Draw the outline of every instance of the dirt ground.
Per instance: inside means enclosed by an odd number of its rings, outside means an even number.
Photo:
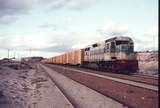
[[[65,108],[72,108],[72,106],[66,102],[65,102],[64,98],[60,92],[47,76],[43,72],[36,69],[36,66],[32,65],[32,69],[30,66],[26,66],[26,68],[21,68],[20,63],[1,63],[0,68],[0,108],[61,108],[62,104],[63,104],[67,107],[62,107]],[[15,68],[15,67],[19,67],[19,68]]]
[[[26,77],[28,77],[30,73],[30,69],[29,68],[24,70],[18,69],[16,67],[20,66],[20,64],[18,65],[16,62],[16,66],[14,62],[12,66],[12,63],[10,62],[1,64],[0,69],[0,93],[1,91],[0,100],[0,108],[22,108],[26,106],[27,106],[28,103],[26,103],[29,98],[27,93],[28,93],[29,90],[34,89],[29,87],[32,86],[29,83],[29,78]]]

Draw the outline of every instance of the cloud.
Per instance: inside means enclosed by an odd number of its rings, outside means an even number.
[[[147,36],[152,37],[158,37],[158,25],[157,27],[153,27],[147,30],[148,31],[144,34]]]
[[[0,48],[7,49],[7,48],[14,49],[16,48],[17,49],[26,51],[30,49],[34,50],[35,51],[47,52],[62,53],[78,49],[83,48],[91,44],[95,44],[94,43],[103,41],[113,36],[113,34],[121,34],[122,36],[123,32],[125,35],[128,31],[128,28],[125,26],[121,26],[114,23],[115,24],[109,24],[102,29],[104,33],[113,33],[110,35],[111,34],[106,35],[106,34],[103,35],[98,32],[67,32],[53,31],[42,33],[26,34],[22,36],[23,35],[13,35],[7,36],[3,38],[0,38]],[[45,24],[47,25],[42,25],[39,27],[45,28],[49,28],[53,26],[52,24]],[[6,42],[7,44],[5,45],[1,42]]]
[[[107,22],[105,26],[98,30],[100,34],[106,36],[110,37],[119,36],[129,35],[129,30],[127,25],[122,24],[118,24],[114,22],[110,21],[108,22]]]
[[[47,7],[56,9],[67,8],[75,10],[79,10],[87,8],[96,3],[97,3],[98,0],[0,0],[0,17],[4,16],[5,15],[13,15],[18,14],[25,13],[29,10],[34,8],[35,7],[39,6],[43,6],[43,9],[47,8]]]
[[[54,32],[46,33],[26,34],[22,36],[23,35],[14,35],[4,36],[0,38],[0,49],[8,49],[25,50],[23,51],[30,50],[49,52],[60,53],[71,51],[77,49],[82,48],[90,44],[92,44],[98,40],[102,40],[102,37],[99,35],[95,33],[85,33],[67,32],[56,32],[56,31]],[[3,44],[6,43],[8,44]]]
[[[20,0],[0,0],[0,17],[2,17],[4,15],[12,15],[22,13],[27,11],[25,10],[28,10],[32,4],[33,3],[29,1],[31,0],[27,1],[29,0],[22,0],[24,1]]]
[[[11,23],[16,21],[18,17],[16,16],[4,15],[6,16],[0,17],[0,24],[2,25],[6,25],[11,24]]]
[[[127,36],[131,37],[134,41],[135,49],[136,51],[147,50],[153,50],[153,45],[155,49],[158,49],[158,29],[154,28],[149,29],[148,32],[146,29],[146,33],[142,34],[137,34],[139,35],[130,32],[128,26],[121,24],[111,23],[107,23],[101,30],[104,32],[69,32],[53,31],[34,33],[22,34],[24,35],[18,34],[19,35],[13,34],[7,34],[9,35],[1,34],[0,37],[0,49],[8,49],[27,52],[26,56],[29,56],[28,51],[31,50],[33,54],[37,54],[37,52],[40,52],[40,54],[45,54],[41,56],[49,56],[44,53],[48,54],[59,54],[70,51],[78,49],[83,48],[94,43],[103,41],[114,36]],[[47,25],[43,25],[40,27],[45,28],[52,27],[52,25],[48,24]],[[25,54],[21,54],[24,55],[26,55]],[[154,38],[154,43],[153,41]]]
[[[44,5],[44,4],[52,10],[54,10],[64,8],[74,10],[82,10],[88,8],[94,4],[96,4],[98,0],[39,0],[39,3]]]
[[[136,39],[134,36],[133,38],[135,42],[135,49],[138,51],[143,51],[150,50],[150,51],[154,50],[158,50],[158,27],[153,27],[148,29],[147,28],[146,33],[136,36]]]
[[[51,28],[57,26],[53,24],[44,24],[39,26],[41,28]]]
[[[44,30],[45,29],[49,29],[53,31],[56,31],[58,29],[57,25],[53,24],[49,24],[45,23],[47,24],[43,24],[38,27]]]
[[[0,0],[0,24],[2,25],[9,24],[14,22],[18,19],[21,14],[26,14],[38,8],[42,10],[43,11],[48,11],[48,9],[52,11],[53,11],[64,8],[71,10],[83,10],[90,7],[91,5],[96,4],[98,0]]]
[[[18,15],[26,13],[32,8],[34,0],[30,1],[32,0],[0,0],[0,24],[9,24],[15,21],[18,17]]]
[[[83,48],[88,45],[93,43],[97,41],[97,39],[101,39],[101,36],[94,33],[83,33],[69,32],[65,32],[63,33],[59,32],[56,32],[48,34],[46,38],[48,38],[48,40],[49,40],[45,46],[46,47],[41,48],[43,47],[36,49],[38,50],[45,51],[49,51],[61,53],[71,51],[76,49]]]
[[[108,21],[110,22],[107,22],[105,26],[98,30],[98,31],[102,36],[107,38],[107,39],[112,37],[119,36],[127,36],[131,37],[134,42],[135,50],[136,51],[155,50],[158,50],[158,25],[157,27],[153,27],[149,29],[146,30],[146,33],[142,34],[135,33],[131,32],[130,31],[128,26],[124,24],[119,24],[112,21]]]
[[[98,0],[72,0],[68,3],[67,7],[71,9],[80,10],[82,10],[88,8],[94,4],[96,4]]]

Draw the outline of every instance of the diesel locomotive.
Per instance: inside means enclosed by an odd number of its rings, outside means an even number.
[[[138,61],[134,52],[134,44],[133,40],[129,37],[119,36],[120,37],[116,37],[108,39],[102,42],[96,43],[93,44],[88,46],[85,48],[78,50],[70,52],[57,56],[46,59],[42,62],[50,63],[68,65],[77,65],[83,67],[91,68],[93,69],[109,71],[119,73],[123,73],[128,74],[136,72],[138,69]]]

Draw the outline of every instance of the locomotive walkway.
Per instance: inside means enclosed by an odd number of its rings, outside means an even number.
[[[75,108],[127,108],[124,105],[116,101],[101,94],[81,84],[76,82],[61,74],[45,66],[40,64],[39,67],[42,67],[44,70],[58,87],[63,93],[72,104]]]

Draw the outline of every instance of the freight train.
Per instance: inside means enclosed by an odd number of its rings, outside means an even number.
[[[85,48],[70,52],[57,56],[53,57],[43,60],[43,62],[48,63],[58,64],[69,65],[77,65],[83,67],[91,68],[93,69],[109,71],[119,73],[123,73],[128,74],[136,72],[138,69],[138,61],[134,52],[134,45],[133,41],[130,37],[118,36],[120,37],[116,37],[108,39],[102,42],[96,43],[93,44],[88,46]]]

